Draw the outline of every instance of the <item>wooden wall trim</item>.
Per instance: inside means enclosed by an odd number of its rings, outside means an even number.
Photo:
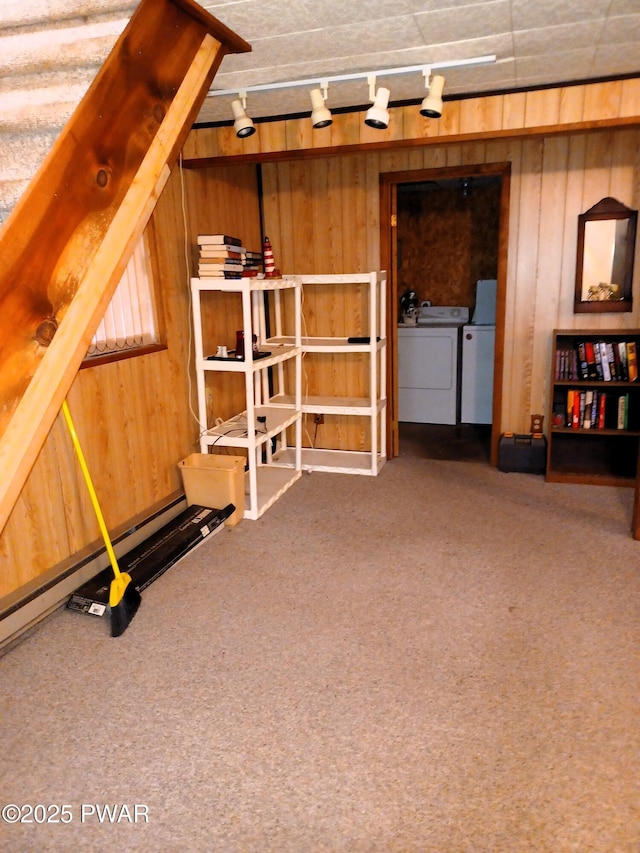
[[[193,128],[187,139],[183,152],[183,164],[186,169],[235,162],[273,161],[355,153],[364,150],[385,150],[477,141],[541,136],[640,125],[640,77],[622,80],[496,95],[446,102],[442,118],[437,120],[423,118],[415,105],[390,108],[391,121],[386,131],[375,130],[363,125],[362,112],[336,114],[331,127],[314,131],[307,117],[256,123],[256,133],[246,139],[237,139],[232,126]]]

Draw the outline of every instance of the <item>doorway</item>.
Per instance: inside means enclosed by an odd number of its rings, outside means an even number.
[[[492,465],[497,465],[501,406],[510,164],[505,163],[381,174],[381,264],[388,272],[389,294],[388,451],[389,458],[401,454],[401,437],[407,452],[434,458],[487,458]],[[398,297],[408,289],[415,291],[420,302],[427,300],[438,306],[467,306],[471,318],[475,307],[476,281],[490,278],[497,280],[492,417],[488,427],[465,424],[421,424],[400,422],[398,378]]]

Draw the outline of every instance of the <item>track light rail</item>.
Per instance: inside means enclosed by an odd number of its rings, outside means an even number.
[[[368,80],[372,75],[377,78],[417,72],[429,74],[433,71],[453,68],[472,67],[496,63],[497,56],[493,54],[459,60],[428,63],[370,71],[328,76],[321,75],[305,79],[236,87],[232,89],[210,89],[206,97],[231,96],[237,96],[239,91],[246,93],[276,90],[304,86],[319,86],[326,88],[326,84],[358,80]]]

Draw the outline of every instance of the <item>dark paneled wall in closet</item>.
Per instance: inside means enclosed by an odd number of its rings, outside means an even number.
[[[470,178],[403,185],[398,188],[398,294],[410,289],[416,291],[420,300],[429,300],[435,305],[456,305],[474,307],[476,280],[497,277],[499,211],[501,186],[499,177],[486,178]]]

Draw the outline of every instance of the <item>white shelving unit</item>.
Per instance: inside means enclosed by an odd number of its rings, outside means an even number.
[[[292,276],[285,279],[263,279],[249,278],[234,280],[193,278],[191,282],[194,329],[194,341],[201,453],[209,453],[213,447],[247,448],[248,467],[245,476],[245,518],[257,520],[302,474],[301,447],[301,283],[299,277]],[[219,358],[204,349],[201,298],[203,292],[236,293],[241,298],[245,347],[245,359]],[[210,370],[244,373],[246,406],[244,411],[221,423],[208,423],[206,376]],[[294,291],[294,335],[286,339],[266,338],[265,292],[276,292],[276,305],[280,304],[279,293],[284,290]],[[291,360],[295,363],[293,389],[287,389],[284,363]],[[269,356],[254,355],[252,343],[254,334],[257,338],[257,353],[271,352]],[[295,437],[293,446],[287,446],[287,436],[292,427]],[[279,316],[276,331],[282,332]]]
[[[345,337],[302,337],[302,353],[368,353],[369,397],[335,397],[328,388],[326,395],[302,397],[301,409],[303,413],[368,417],[370,429],[370,448],[364,451],[330,449],[302,448],[302,469],[376,476],[386,461],[386,280],[384,271],[338,275],[311,275],[295,277],[301,282],[303,290],[313,287],[360,284],[368,287],[368,307],[367,332],[361,337],[369,337],[367,342],[351,343]],[[292,343],[291,338],[285,336],[274,339],[283,345]],[[289,452],[290,465],[295,463]],[[279,313],[276,309],[277,327]]]

